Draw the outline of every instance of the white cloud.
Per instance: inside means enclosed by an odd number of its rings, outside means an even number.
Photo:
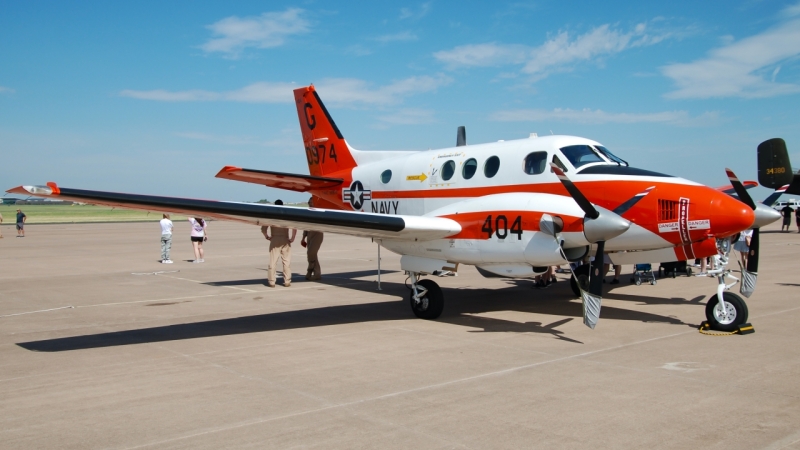
[[[146,100],[174,102],[201,101],[233,101],[255,103],[288,103],[293,101],[292,90],[298,87],[292,83],[278,83],[258,82],[234,91],[217,92],[202,90],[172,91],[160,90],[143,91],[131,90],[124,90],[120,92],[120,96]]]
[[[209,53],[219,52],[230,58],[237,58],[244,49],[249,47],[258,48],[269,48],[283,45],[288,36],[309,32],[310,22],[303,18],[304,10],[295,8],[290,8],[282,12],[274,12],[264,13],[259,16],[240,18],[236,16],[227,17],[206,27],[211,30],[214,37],[199,47]]]
[[[434,53],[434,57],[452,68],[482,66],[523,65],[522,72],[531,76],[534,81],[542,79],[555,72],[569,71],[578,63],[597,60],[605,56],[609,56],[631,48],[653,45],[677,35],[672,32],[662,32],[650,33],[646,24],[642,23],[627,32],[613,29],[608,24],[597,27],[586,33],[573,38],[568,32],[561,32],[538,47],[534,47],[517,44],[498,44],[494,43],[458,46],[453,49]]]
[[[524,63],[530,51],[529,47],[514,44],[506,45],[489,43],[487,44],[479,44],[458,46],[451,50],[447,51],[441,51],[434,53],[434,57],[438,60],[452,67],[481,67],[496,66],[510,64],[520,64]]]
[[[336,78],[324,79],[315,85],[325,103],[344,105],[382,105],[400,103],[404,97],[432,91],[451,82],[452,78],[442,75],[413,77],[375,88],[363,80],[347,78]],[[217,92],[204,90],[170,91],[162,90],[139,91],[135,90],[122,90],[120,96],[144,100],[175,102],[208,101],[225,101],[255,103],[293,103],[293,89],[299,87],[293,83],[280,83],[260,82],[249,85],[237,90]]]
[[[0,94],[11,94],[16,92],[15,90],[4,86],[0,86]]]
[[[421,3],[419,10],[414,10],[410,8],[401,8],[400,16],[398,17],[402,20],[411,19],[417,20],[427,15],[430,10],[431,2],[427,2],[422,4]]]
[[[800,92],[800,84],[775,82],[778,72],[778,65],[800,56],[800,19],[793,19],[764,32],[715,49],[711,50],[706,58],[689,63],[672,64],[661,68],[661,73],[673,80],[677,89],[667,94],[667,98],[712,98],[733,97],[756,98],[792,94]],[[767,80],[771,72],[772,81]]]
[[[233,146],[250,146],[273,147],[288,147],[296,144],[295,140],[283,138],[284,139],[264,140],[249,136],[217,135],[197,132],[179,132],[174,135],[187,139],[218,143]]]
[[[351,104],[362,104],[381,105],[399,103],[404,97],[432,91],[451,82],[452,78],[442,75],[435,76],[423,76],[406,78],[384,86],[373,88],[364,80],[346,78],[322,80],[315,86],[326,103]]]
[[[525,122],[550,121],[571,122],[587,124],[595,124],[618,123],[623,124],[646,123],[658,123],[678,125],[702,125],[716,122],[719,117],[718,112],[708,112],[696,117],[691,117],[687,111],[668,111],[652,113],[613,113],[600,110],[584,109],[578,110],[557,108],[552,110],[532,109],[524,109],[500,111],[494,113],[490,116],[490,120],[512,122],[518,121]]]
[[[404,31],[398,33],[380,36],[374,39],[377,41],[383,43],[402,41],[415,41],[419,38],[415,34],[409,31]]]
[[[423,109],[402,109],[392,114],[377,117],[379,121],[391,124],[402,125],[427,124],[435,121],[434,115],[434,111]]]

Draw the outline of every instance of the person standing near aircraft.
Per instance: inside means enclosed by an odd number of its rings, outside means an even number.
[[[16,223],[17,237],[25,237],[24,227],[27,217],[20,209],[16,209]]]
[[[268,287],[275,287],[277,275],[276,274],[278,258],[281,259],[283,269],[284,287],[290,287],[291,283],[291,270],[290,266],[291,258],[291,244],[295,239],[297,230],[283,227],[271,226],[262,226],[261,231],[264,236],[270,243],[269,249],[270,255],[270,264],[268,272]],[[283,206],[282,200],[275,200],[274,205]]]
[[[800,233],[800,207],[798,207],[795,211],[795,217],[796,225],[798,229],[798,233]],[[0,217],[0,222],[2,221],[2,217]]]
[[[794,211],[788,204],[781,209],[781,213],[783,217],[783,222],[781,231],[785,231],[788,232],[790,227],[791,217]]]
[[[170,254],[173,228],[173,224],[170,218],[169,214],[163,214],[163,218],[160,222],[161,230],[161,262],[165,264],[170,264],[174,263],[170,259]]]
[[[194,263],[204,263],[204,253],[203,244],[207,239],[207,223],[201,218],[190,218],[187,218],[191,225],[191,241],[193,246],[195,257]]]
[[[0,223],[1,225],[3,221],[3,217],[1,213],[0,215]],[[0,238],[3,238],[2,232],[0,230]]]
[[[300,244],[305,247],[307,246],[307,258],[308,264],[307,273],[305,277],[308,280],[319,280],[321,277],[321,267],[318,258],[318,252],[324,237],[324,232],[311,231],[305,230]],[[308,202],[308,207],[313,208],[313,196]]]
[[[753,232],[751,228],[740,233],[738,239],[734,245],[734,249],[740,253],[741,261],[743,267],[747,267],[747,262],[749,254],[749,249]]]

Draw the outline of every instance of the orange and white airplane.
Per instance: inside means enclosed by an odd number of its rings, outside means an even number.
[[[731,237],[744,230],[761,227],[778,219],[779,213],[763,205],[755,205],[740,182],[730,172],[731,183],[744,203],[718,190],[681,178],[631,167],[598,142],[574,136],[548,136],[467,146],[462,130],[456,147],[424,151],[358,151],[348,144],[312,85],[294,91],[310,176],[227,166],[216,177],[313,194],[315,208],[305,208],[116,193],[65,188],[49,182],[46,186],[19,186],[9,192],[151,211],[179,213],[260,225],[276,225],[373,238],[382,246],[401,255],[401,267],[411,279],[410,303],[415,316],[434,320],[443,312],[443,292],[434,281],[420,277],[438,271],[456,271],[459,264],[475,265],[483,272],[505,277],[530,277],[549,266],[582,260],[591,253],[608,254],[615,264],[684,260],[714,256],[726,257]],[[717,329],[734,329],[748,319],[745,301],[728,291],[721,274],[717,295],[710,297],[706,317]],[[600,312],[602,257],[577,269],[572,284],[583,297],[585,323],[594,329]],[[753,247],[754,273],[757,269],[757,234]]]

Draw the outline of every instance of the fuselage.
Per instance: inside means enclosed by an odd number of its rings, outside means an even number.
[[[528,226],[521,226],[523,231],[537,231],[536,223],[544,212],[564,219],[566,246],[587,245],[579,230],[583,215],[550,168],[549,163],[554,162],[561,166],[592,203],[613,210],[647,188],[654,187],[650,193],[622,215],[633,224],[629,231],[607,243],[607,251],[656,249],[690,244],[711,237],[725,237],[747,228],[752,222],[752,214],[744,204],[714,189],[682,178],[630,167],[596,141],[572,136],[548,136],[417,152],[353,152],[358,166],[345,173],[330,174],[345,179],[346,188],[315,192],[330,207],[383,214],[430,215],[453,218],[462,223],[463,232],[451,238],[481,241],[490,237],[481,230],[488,216],[504,216],[509,230],[517,216],[521,216]]]

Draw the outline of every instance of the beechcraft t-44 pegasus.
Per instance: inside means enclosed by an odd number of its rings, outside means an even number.
[[[64,188],[52,183],[42,186],[20,186],[8,192],[159,212],[171,212],[260,225],[268,224],[373,238],[382,246],[401,255],[401,267],[411,279],[410,305],[416,317],[435,320],[443,311],[443,292],[434,281],[421,278],[436,271],[457,270],[459,264],[476,265],[483,273],[506,277],[530,277],[546,267],[584,259],[587,255],[609,253],[615,264],[684,260],[714,256],[726,260],[731,237],[744,230],[761,227],[781,217],[773,209],[753,203],[743,186],[730,171],[730,180],[741,201],[723,192],[680,178],[632,167],[598,142],[574,136],[550,136],[467,146],[462,128],[455,147],[417,152],[355,150],[346,141],[313,86],[296,89],[294,93],[310,176],[227,166],[216,177],[313,194],[315,208],[305,208],[142,195]],[[584,322],[593,329],[600,315],[602,258],[596,258],[594,264],[581,266],[573,275],[573,287],[584,301]],[[710,298],[706,318],[717,329],[733,329],[747,320],[745,301],[729,291],[720,274],[718,292]],[[756,233],[753,246],[753,275],[757,272],[758,242]]]

